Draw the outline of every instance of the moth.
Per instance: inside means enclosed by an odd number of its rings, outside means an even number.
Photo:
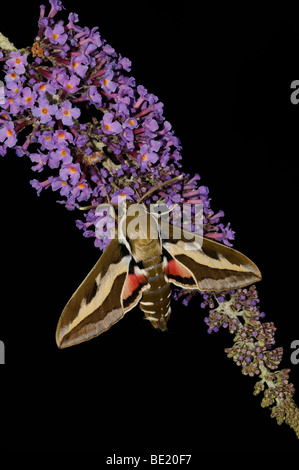
[[[66,348],[94,338],[107,330],[138,304],[144,315],[152,324],[154,328],[165,331],[171,310],[170,301],[172,285],[187,289],[196,289],[200,291],[221,291],[239,288],[261,280],[261,274],[258,268],[248,257],[236,250],[227,246],[170,224],[157,215],[148,211],[142,201],[153,192],[166,184],[170,184],[181,177],[176,177],[153,188],[139,199],[138,228],[137,234],[128,228],[135,222],[136,216],[129,211],[132,202],[127,201],[118,222],[118,236],[111,241],[92,270],[75,292],[63,310],[58,323],[56,333],[56,341],[59,348]]]

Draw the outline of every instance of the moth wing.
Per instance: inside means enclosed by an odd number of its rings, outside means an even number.
[[[113,239],[108,246],[94,267],[73,295],[65,307],[58,322],[56,333],[56,341],[59,348],[63,348],[75,345],[93,338],[104,332],[123,317],[125,313],[136,305],[140,298],[144,283],[141,278],[135,279],[139,273],[128,276],[129,265],[131,260],[131,255],[124,245],[120,244],[117,239]],[[125,296],[126,307],[124,310],[123,301]]]
[[[179,286],[191,289],[196,288],[203,291],[219,291],[233,289],[243,287],[261,280],[261,273],[255,264],[247,257],[238,251],[225,245],[187,231],[169,224],[162,220],[160,224],[163,247],[170,256],[166,273],[170,281]]]

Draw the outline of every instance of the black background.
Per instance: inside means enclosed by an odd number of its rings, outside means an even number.
[[[203,318],[208,314],[200,308],[200,296],[196,297],[187,308],[173,302],[168,334],[156,333],[137,308],[129,313],[124,319],[99,338],[68,350],[58,350],[55,341],[55,329],[61,310],[81,281],[97,260],[98,252],[74,225],[77,215],[56,204],[57,193],[44,192],[38,199],[28,180],[38,176],[31,171],[29,159],[16,157],[12,150],[0,162],[2,274],[0,336],[6,347],[6,365],[1,368],[2,407],[8,415],[1,440],[8,448],[95,449],[102,462],[107,454],[134,455],[161,452],[192,453],[194,460],[199,458],[204,450],[263,449],[292,449],[298,446],[294,432],[286,425],[278,426],[270,416],[269,410],[260,408],[260,398],[252,395],[255,379],[244,377],[232,360],[227,359],[223,349],[232,345],[232,337],[226,329],[208,336]],[[236,234],[235,247],[253,259],[262,271],[263,279],[258,287],[262,311],[266,312],[266,321],[273,321],[277,328],[277,345],[284,348],[283,367],[292,369],[291,380],[299,390],[298,366],[290,364],[291,342],[299,338],[297,296],[297,202],[299,137],[299,107],[290,103],[291,82],[299,78],[299,29],[295,12],[247,7],[240,9],[194,9],[194,3],[168,7],[158,4],[99,4],[86,0],[85,5],[64,0],[67,11],[77,11],[81,26],[98,26],[102,36],[119,52],[132,60],[132,75],[164,103],[164,115],[171,123],[183,146],[184,171],[201,174],[202,184],[209,186],[213,210],[223,209]],[[25,3],[19,4],[13,16],[1,8],[1,30],[18,48],[32,43],[35,36],[39,1],[32,1],[29,8]]]

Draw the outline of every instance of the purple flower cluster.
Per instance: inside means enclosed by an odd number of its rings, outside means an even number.
[[[209,316],[204,319],[205,322],[208,326],[208,333],[218,332],[221,327],[226,328],[228,327],[230,332],[235,333],[238,327],[238,322],[236,318],[230,317],[225,312],[219,312],[221,309],[221,304],[229,300],[236,312],[240,311],[246,315],[246,321],[250,326],[254,326],[259,323],[259,320],[265,317],[265,313],[260,311],[258,294],[255,285],[253,285],[248,288],[233,290],[229,291],[224,294],[219,293],[215,295],[207,292],[202,294],[203,300],[201,304],[201,308],[210,307]],[[215,299],[220,307],[215,309]]]
[[[181,145],[163,114],[163,105],[156,96],[140,85],[136,85],[134,77],[130,76],[131,61],[117,53],[100,35],[97,29],[78,26],[78,15],[70,12],[67,23],[60,19],[56,21],[56,13],[63,9],[60,0],[50,0],[51,7],[47,17],[45,6],[41,5],[37,36],[33,45],[21,51],[2,51],[0,60],[5,74],[5,100],[0,109],[0,155],[5,155],[8,148],[14,148],[18,156],[27,155],[33,163],[32,170],[41,174],[46,166],[52,170],[52,176],[30,181],[39,194],[44,189],[50,188],[60,194],[59,202],[71,210],[77,208],[84,201],[94,204],[115,201],[121,196],[137,201],[137,192],[141,195],[154,186],[182,173],[183,180],[152,195],[148,202],[154,202],[160,197],[164,198],[166,204],[201,203],[204,208],[204,230],[206,235],[230,245],[230,240],[234,238],[234,231],[220,223],[223,212],[214,213],[211,209],[208,188],[199,184],[199,174],[192,177],[181,170]],[[85,214],[85,221],[78,220],[77,225],[83,232],[85,237],[95,237],[95,245],[103,250],[111,240],[98,237],[95,228],[99,221],[93,209]]]

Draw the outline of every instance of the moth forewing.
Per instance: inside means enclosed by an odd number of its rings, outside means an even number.
[[[194,243],[184,241],[186,231],[181,230],[181,239],[176,239],[172,238],[172,228],[170,230],[170,235],[168,239],[163,241],[163,247],[166,251],[179,264],[175,265],[172,273],[170,268],[169,278],[171,282],[176,283],[181,286],[189,287],[191,282],[191,277],[196,280],[197,288],[202,291],[209,290],[213,291],[228,290],[245,286],[261,280],[261,273],[255,264],[247,257],[238,251],[232,248],[204,237],[194,234]],[[161,234],[164,239],[163,233],[169,231],[169,227],[165,227],[165,223],[161,219]],[[189,270],[190,274],[188,278],[185,270],[186,283],[184,283],[184,279],[180,274],[180,269]],[[177,234],[178,229],[176,226],[173,230]]]
[[[56,340],[58,347],[63,348],[86,341],[98,335],[107,329],[123,317],[124,313],[122,302],[122,293],[127,276],[131,255],[116,239],[111,241],[101,257],[94,267],[73,295],[65,307],[61,315],[57,326],[56,335]]]

